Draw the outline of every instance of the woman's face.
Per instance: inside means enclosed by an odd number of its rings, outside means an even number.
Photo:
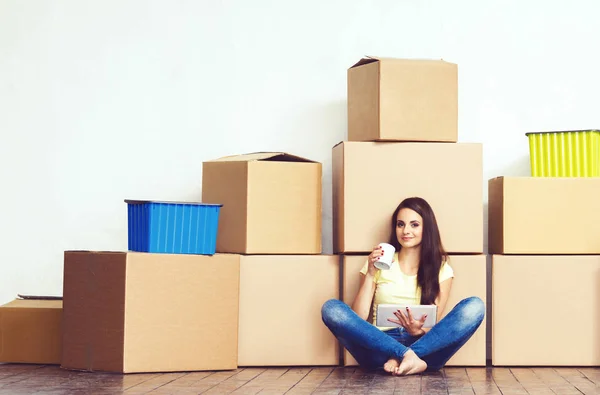
[[[418,247],[421,244],[423,231],[422,217],[418,213],[411,209],[407,208],[402,208],[398,213],[396,220],[396,235],[400,245],[404,248]]]

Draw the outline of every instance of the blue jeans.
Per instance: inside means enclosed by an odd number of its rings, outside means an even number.
[[[383,331],[360,317],[346,304],[339,300],[335,299],[328,300],[322,307],[322,319],[325,324],[362,367],[369,370],[381,368],[392,357],[400,360],[409,349],[414,351],[416,355],[427,363],[427,371],[436,371],[442,368],[445,364],[469,339],[481,324],[485,315],[485,305],[481,299],[476,297],[470,297],[461,301],[442,319],[424,335],[415,337],[410,335],[403,328],[399,328]]]

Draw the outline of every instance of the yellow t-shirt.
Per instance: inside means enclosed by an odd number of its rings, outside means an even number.
[[[403,273],[400,268],[398,261],[398,253],[395,253],[391,268],[388,270],[378,270],[374,278],[376,285],[375,294],[373,300],[373,308],[372,312],[373,318],[373,325],[375,325],[377,308],[378,304],[395,304],[416,305],[420,305],[421,289],[417,285],[417,275],[410,276]],[[439,279],[440,283],[450,278],[454,277],[454,272],[448,262],[444,262],[440,268]],[[368,260],[360,271],[364,276],[367,272],[368,268]],[[389,329],[393,327],[377,327],[380,329]]]

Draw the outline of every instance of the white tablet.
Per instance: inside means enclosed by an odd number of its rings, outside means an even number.
[[[393,304],[379,304],[377,308],[377,313],[376,326],[381,327],[398,327],[401,325],[388,321],[388,319],[398,320],[394,313],[398,310],[402,311],[406,316],[406,309],[407,305]],[[431,328],[436,324],[437,316],[437,305],[408,305],[409,308],[414,319],[419,320],[425,313],[427,317],[423,326],[425,328]]]

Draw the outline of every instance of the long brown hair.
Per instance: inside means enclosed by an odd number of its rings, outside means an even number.
[[[397,219],[398,214],[401,209],[406,208],[413,210],[421,216],[423,221],[422,225],[423,229],[420,254],[420,259],[417,277],[417,284],[421,289],[421,304],[434,304],[437,297],[440,291],[439,280],[439,273],[443,261],[447,260],[448,256],[443,247],[435,215],[431,207],[424,199],[417,197],[413,197],[405,199],[401,202],[394,212],[391,219],[391,231],[389,243],[395,247],[398,253],[402,248],[396,235]]]

